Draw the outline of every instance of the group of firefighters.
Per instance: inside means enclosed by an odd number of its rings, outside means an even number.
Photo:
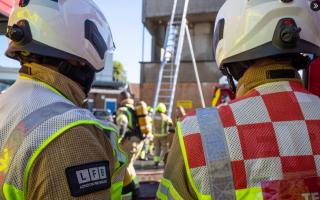
[[[223,74],[227,76],[231,87],[235,94],[235,99],[217,107],[197,110],[181,118],[177,125],[163,175],[157,193],[157,199],[200,199],[204,200],[215,199],[231,200],[236,199],[260,200],[277,199],[320,199],[320,98],[306,90],[298,70],[306,70],[313,59],[320,55],[320,14],[314,7],[314,1],[304,0],[227,0],[217,13],[212,42],[216,63]],[[106,64],[112,62],[111,55],[115,48],[109,26],[104,15],[92,0],[21,0],[16,2],[9,17],[7,32],[9,43],[6,53],[8,57],[18,60],[21,64],[18,80],[4,93],[0,95],[0,199],[12,200],[75,199],[121,199],[123,194],[131,192],[133,198],[138,199],[139,193],[132,164],[143,145],[142,141],[146,136],[143,132],[139,135],[130,134],[137,128],[130,118],[135,114],[132,100],[127,93],[120,94],[121,104],[117,121],[119,128],[110,122],[99,121],[87,109],[86,99],[96,73],[102,70]],[[170,123],[163,105],[159,105],[152,124],[161,130],[163,120]],[[138,121],[147,118],[142,114]],[[160,137],[156,143],[163,144]],[[153,134],[162,134],[162,130]]]
[[[144,158],[150,153],[152,153],[155,167],[157,167],[164,158],[168,152],[174,130],[173,123],[170,117],[166,116],[166,104],[160,103],[156,106],[155,113],[152,112],[152,108],[143,102],[135,102],[131,94],[127,90],[120,93],[118,100],[119,106],[116,115],[116,125],[118,126],[120,138],[119,142],[121,147],[128,155],[128,162],[127,173],[124,182],[123,194],[126,194],[133,197],[131,199],[138,199],[139,195],[139,181],[136,174],[134,166],[135,161],[141,156]],[[155,149],[151,151],[151,141]]]

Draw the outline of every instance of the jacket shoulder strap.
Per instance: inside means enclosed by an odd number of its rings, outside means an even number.
[[[208,195],[213,199],[218,200],[227,200],[235,199],[235,191],[233,181],[233,177],[229,152],[225,135],[224,130],[221,123],[219,114],[217,108],[209,108],[205,109],[198,109],[195,114],[184,119],[181,123],[181,132],[179,137],[183,137],[180,141],[181,147],[185,153],[184,158],[187,170],[190,174],[189,179],[191,178],[190,182],[193,182],[195,187],[196,193],[199,193],[198,197]]]

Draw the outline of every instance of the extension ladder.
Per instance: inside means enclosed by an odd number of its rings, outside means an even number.
[[[161,62],[157,86],[153,107],[156,111],[156,107],[160,102],[165,104],[168,109],[168,116],[172,117],[172,112],[177,84],[182,52],[185,35],[187,34],[187,37],[193,65],[196,77],[198,88],[200,95],[202,107],[205,107],[205,105],[202,91],[198,73],[194,54],[189,30],[186,17],[187,15],[189,0],[174,0],[172,12],[170,20],[167,26],[166,35],[164,45],[164,49]]]

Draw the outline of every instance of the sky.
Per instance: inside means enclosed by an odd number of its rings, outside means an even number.
[[[141,16],[142,16],[142,0],[95,0],[95,1],[105,15],[111,28],[116,48],[114,55],[114,60],[120,61],[124,66],[127,72],[127,76],[130,83],[138,83],[140,80],[140,66],[139,62],[142,61],[143,27]],[[5,51],[7,44],[7,40],[4,36],[0,36],[0,65],[8,67],[19,67],[18,62],[8,59],[2,55]],[[151,53],[151,38],[148,32],[149,31],[145,31],[145,46],[144,61],[149,61]]]

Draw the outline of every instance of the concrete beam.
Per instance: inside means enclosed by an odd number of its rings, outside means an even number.
[[[18,77],[18,73],[19,69],[18,68],[14,68],[0,67],[0,80],[7,81],[15,81]]]
[[[199,61],[197,62],[199,75],[201,82],[218,82],[222,75],[215,62],[211,61]],[[160,63],[152,62],[150,63],[141,63],[141,78],[140,82],[141,84],[148,83],[157,83],[158,78],[160,69]],[[186,61],[181,63],[178,82],[181,83],[195,83],[196,81],[193,67],[192,62],[186,62]]]
[[[174,0],[143,0],[143,22],[145,22],[148,20],[153,20],[157,18],[161,19],[162,18],[168,18],[171,14]],[[190,0],[188,12],[188,15],[211,14],[216,13],[226,0]],[[181,1],[185,2],[182,0],[178,0],[178,2]]]

